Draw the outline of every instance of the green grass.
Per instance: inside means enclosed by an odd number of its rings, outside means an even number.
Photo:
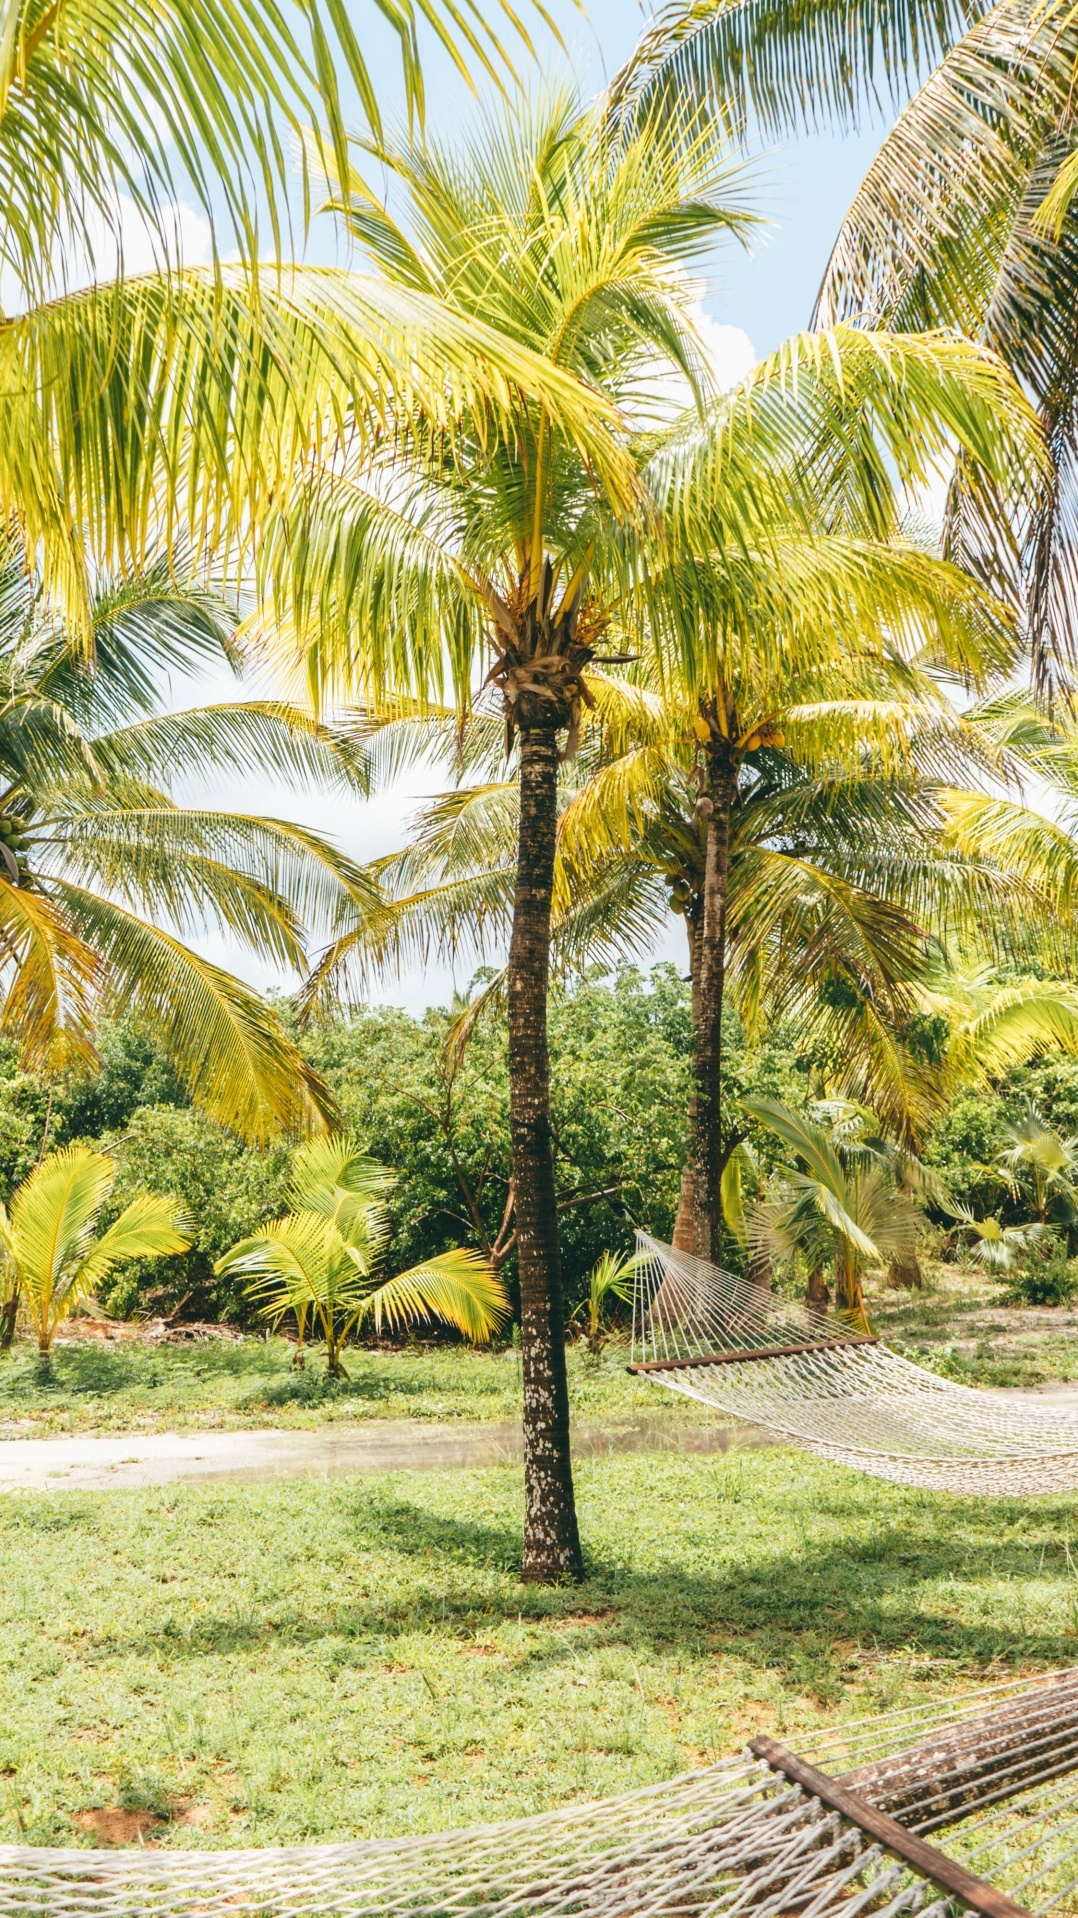
[[[911,1358],[944,1375],[970,1384],[1031,1387],[1051,1381],[1078,1382],[1078,1304],[1057,1308],[1014,1307],[1002,1303],[1003,1286],[979,1274],[953,1266],[927,1266],[925,1289],[909,1293],[877,1288],[869,1304],[874,1328]]]
[[[516,1353],[417,1345],[397,1351],[352,1350],[346,1356],[349,1379],[338,1384],[326,1379],[324,1360],[316,1349],[301,1374],[291,1369],[293,1347],[284,1340],[250,1339],[183,1346],[85,1343],[56,1347],[51,1378],[41,1381],[34,1350],[22,1344],[7,1359],[0,1355],[0,1437],[61,1433],[318,1426],[327,1422],[383,1419],[514,1421],[520,1417],[520,1363]],[[569,1366],[575,1414],[583,1420],[628,1417],[656,1410],[656,1389],[627,1377],[625,1347],[610,1346],[598,1365],[578,1346],[569,1349]]]
[[[577,1477],[590,1577],[580,1589],[546,1592],[519,1584],[521,1485],[517,1469],[313,1482],[0,1499],[0,1841],[43,1843],[91,1842],[72,1819],[98,1806],[156,1811],[163,1844],[277,1844],[429,1830],[543,1808],[664,1778],[735,1748],[754,1728],[787,1732],[823,1716],[877,1710],[972,1681],[1076,1658],[1078,1517],[1073,1502],[983,1503],[908,1493],[780,1450],[703,1457],[608,1457],[582,1466]]]
[[[327,1381],[323,1358],[315,1347],[302,1374],[292,1370],[293,1347],[286,1340],[253,1338],[182,1345],[84,1342],[57,1346],[51,1379],[41,1381],[33,1349],[24,1343],[0,1361],[0,1435],[273,1427],[312,1427],[337,1420],[398,1419],[514,1421],[520,1417],[519,1361],[515,1354],[418,1343],[397,1351],[352,1350],[347,1356],[348,1381]],[[1007,1308],[1000,1302],[1000,1288],[966,1271],[930,1266],[926,1290],[913,1294],[870,1289],[869,1306],[875,1328],[916,1360],[968,1383],[991,1385],[1035,1385],[1049,1379],[1078,1380],[1078,1306],[1055,1310]],[[666,1401],[654,1388],[625,1375],[626,1346],[611,1342],[597,1366],[579,1344],[568,1351],[574,1413],[582,1422],[629,1418],[662,1409]],[[704,1417],[679,1400],[678,1417]]]

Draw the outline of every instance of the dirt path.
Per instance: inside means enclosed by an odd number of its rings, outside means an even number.
[[[335,1425],[317,1430],[279,1430],[12,1439],[0,1441],[0,1492],[120,1489],[184,1482],[258,1481],[391,1471],[481,1468],[516,1462],[523,1456],[518,1425],[371,1421],[353,1427]],[[573,1444],[579,1457],[631,1452],[721,1453],[734,1446],[769,1444],[763,1432],[735,1424],[686,1425],[660,1414],[631,1421],[576,1428]],[[1001,1400],[1040,1403],[1050,1398],[1062,1410],[1078,1413],[1078,1385],[1054,1385],[1031,1390],[1001,1389],[991,1394]]]
[[[255,1481],[409,1469],[432,1470],[486,1467],[518,1461],[523,1455],[520,1427],[508,1424],[428,1424],[418,1421],[371,1421],[357,1426],[299,1430],[33,1438],[0,1441],[0,1492],[129,1488],[188,1481]],[[637,1451],[723,1452],[735,1442],[761,1442],[759,1436],[718,1425],[686,1426],[658,1416],[605,1427],[581,1427],[574,1436],[578,1456]]]

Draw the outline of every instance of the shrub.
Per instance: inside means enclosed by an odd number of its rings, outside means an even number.
[[[1070,1302],[1078,1292],[1078,1258],[1071,1258],[1063,1241],[1056,1234],[1047,1234],[1031,1248],[1019,1268],[1005,1277],[1005,1303],[1039,1306],[1057,1306]]]

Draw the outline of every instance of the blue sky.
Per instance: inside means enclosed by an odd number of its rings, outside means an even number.
[[[886,122],[880,120],[853,136],[815,134],[756,148],[753,158],[754,202],[765,223],[748,254],[733,244],[716,256],[704,298],[705,309],[717,324],[742,330],[758,358],[810,321],[815,294],[841,218],[881,138]],[[216,803],[298,819],[331,835],[355,858],[370,859],[399,846],[418,795],[438,782],[416,778],[364,805],[289,792],[258,781],[214,791]],[[630,0],[594,0],[586,23],[569,0],[563,0],[557,15],[569,52],[562,55],[551,38],[542,50],[542,65],[555,72],[568,58],[587,92],[596,91],[634,46],[647,16]],[[475,104],[443,55],[427,60],[428,118],[433,129],[445,133],[475,113]],[[455,980],[439,967],[388,985],[375,996],[418,1011],[449,996]],[[203,950],[260,986],[288,983],[214,936],[196,941]],[[392,119],[399,94],[392,44],[375,34],[372,70],[385,77],[386,114]],[[184,704],[194,694],[209,699],[231,696],[226,676],[178,691]],[[326,222],[311,235],[311,257],[325,259],[334,256],[333,233]],[[679,925],[657,956],[683,958]],[[465,986],[470,968],[465,964],[456,983]]]

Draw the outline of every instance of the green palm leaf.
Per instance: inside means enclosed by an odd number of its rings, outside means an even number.
[[[134,916],[120,905],[64,880],[55,880],[52,888],[71,926],[99,957],[106,972],[106,1003],[122,1004],[146,1023],[196,1101],[221,1123],[255,1140],[306,1129],[332,1114],[332,1106],[316,1075],[286,1037],[277,1016],[255,992],[162,929]]]
[[[365,1306],[365,1313],[380,1332],[383,1324],[396,1328],[424,1318],[436,1318],[457,1328],[468,1339],[478,1343],[489,1339],[506,1317],[508,1306],[503,1287],[481,1255],[460,1248],[436,1256],[374,1287]]]
[[[690,102],[723,116],[733,132],[742,132],[751,117],[771,136],[801,127],[815,128],[824,120],[850,121],[866,103],[876,104],[881,79],[895,98],[966,27],[968,8],[951,0],[906,0],[906,4],[882,8],[872,0],[810,0],[794,9],[775,6],[771,0],[677,0],[658,11],[630,58],[613,78],[608,93],[609,111],[619,119],[651,117],[676,103]]]
[[[117,1262],[184,1250],[191,1243],[191,1229],[175,1202],[143,1194],[133,1199],[117,1221],[98,1239],[93,1236],[97,1217],[112,1188],[117,1168],[114,1159],[86,1147],[74,1146],[50,1154],[20,1186],[0,1225],[13,1284],[29,1312],[41,1352],[47,1357],[58,1326]]]

